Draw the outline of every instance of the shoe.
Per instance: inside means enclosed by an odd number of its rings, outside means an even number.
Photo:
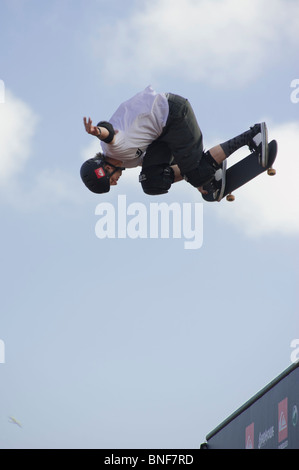
[[[206,183],[203,187],[203,189],[212,195],[214,201],[219,201],[222,199],[225,188],[226,176],[226,159],[222,164],[217,166],[219,169],[215,172],[214,177],[210,182]]]
[[[203,189],[205,192],[206,190],[208,194],[212,196],[212,200],[218,200],[218,196],[221,188],[220,187],[221,183],[220,181],[216,181],[214,177],[212,180],[204,185],[203,184]]]
[[[260,163],[263,167],[267,167],[268,157],[268,133],[266,123],[262,122],[261,124],[256,124],[250,128],[251,133],[248,144],[249,148],[252,152],[257,152],[259,155]]]

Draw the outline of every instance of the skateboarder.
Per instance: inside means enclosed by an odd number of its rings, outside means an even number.
[[[80,173],[83,181],[89,190],[95,193],[104,193],[109,191],[111,185],[116,185],[124,169],[142,166],[139,180],[145,193],[151,195],[157,195],[167,193],[173,183],[184,179],[205,195],[206,191],[203,186],[207,187],[214,178],[216,171],[221,172],[222,162],[238,149],[246,145],[253,151],[258,151],[262,160],[267,158],[267,131],[265,123],[257,124],[245,132],[207,151],[203,150],[203,137],[192,108],[188,100],[178,95],[170,93],[156,93],[150,86],[146,89],[120,105],[109,121],[101,121],[95,127],[90,119],[84,118],[85,129],[88,133],[97,137],[101,141],[102,151],[92,158],[83,163]]]

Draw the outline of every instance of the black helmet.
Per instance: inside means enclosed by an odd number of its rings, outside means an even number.
[[[82,164],[80,172],[81,178],[83,182],[89,190],[95,193],[105,193],[109,192],[110,188],[110,177],[118,170],[123,170],[126,168],[118,167],[106,161],[104,155],[99,153],[93,158],[89,159]],[[113,172],[109,174],[105,168],[105,164],[106,164],[114,168]]]
[[[104,168],[105,160],[103,154],[98,154],[93,158],[89,159],[82,164],[80,171],[80,175],[83,182],[89,190],[95,193],[104,193],[109,192],[110,188],[110,177]]]

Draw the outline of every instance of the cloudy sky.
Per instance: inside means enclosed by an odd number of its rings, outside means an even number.
[[[299,228],[298,191],[299,105],[299,0],[109,0],[44,0],[0,0],[0,138],[1,294],[0,338],[6,357],[0,355],[0,448],[198,448],[208,432],[290,365],[291,341],[299,336],[298,313],[298,242]],[[82,119],[86,114],[95,121],[108,120],[120,103],[151,84],[156,91],[169,91],[187,97],[194,108],[207,148],[235,136],[261,120],[267,121],[270,139],[278,139],[277,177],[261,176],[236,193],[236,202],[205,203],[195,189],[181,181],[167,195],[151,198],[143,194],[138,181],[138,170],[127,170],[111,193],[99,197],[87,191],[78,176],[81,163],[99,150],[99,142],[84,132]],[[198,249],[185,249],[186,237],[150,238],[150,227],[143,238],[129,237],[135,208],[148,215],[157,201],[198,212]],[[104,202],[119,217],[125,200],[123,237],[100,238],[97,230]],[[230,158],[229,165],[245,155],[243,150]],[[11,415],[22,423],[22,429],[8,421]]]

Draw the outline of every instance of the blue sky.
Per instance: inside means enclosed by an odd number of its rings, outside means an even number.
[[[299,96],[290,84],[298,78],[299,4],[294,0],[196,0],[107,1],[97,0],[0,0],[0,79],[5,86],[5,100],[0,101],[1,304],[0,339],[5,344],[5,363],[0,364],[0,448],[197,448],[212,429],[290,364],[291,341],[299,336],[298,313],[298,185],[299,105],[291,96]],[[237,192],[235,203],[203,204],[203,244],[199,250],[186,250],[182,239],[99,239],[95,234],[97,204],[108,202],[117,207],[118,195],[127,195],[127,203],[141,203],[148,210],[152,202],[203,203],[199,193],[182,181],[167,195],[153,199],[142,194],[136,170],[127,170],[115,188],[107,195],[97,196],[85,190],[78,175],[81,163],[99,149],[99,144],[84,132],[82,117],[87,114],[95,121],[110,118],[118,105],[150,84],[158,91],[171,91],[189,98],[202,129],[206,148],[233,137],[261,120],[267,120],[270,138],[278,139],[277,177],[262,176]],[[8,422],[11,415],[23,424],[22,429]],[[241,153],[230,158],[230,165]]]

